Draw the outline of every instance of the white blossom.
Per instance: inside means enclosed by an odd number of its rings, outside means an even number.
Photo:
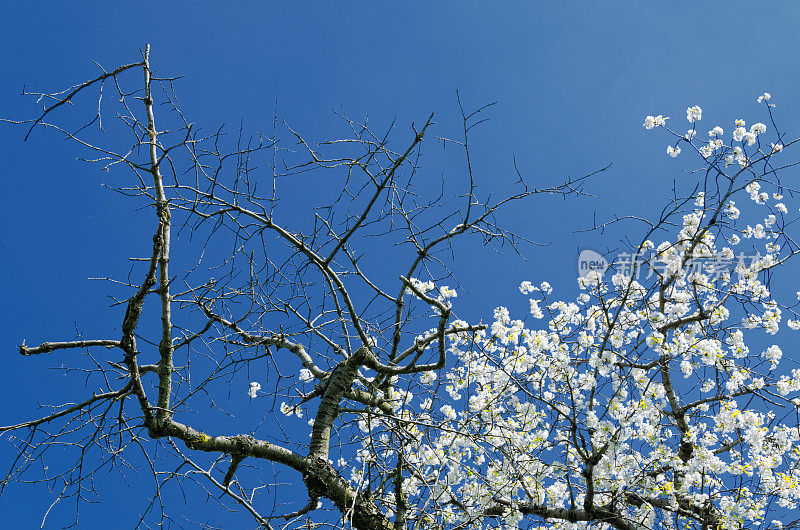
[[[651,130],[655,127],[664,126],[668,118],[663,117],[662,115],[654,116],[648,115],[645,120],[643,125],[647,130]]]
[[[701,120],[702,112],[701,108],[698,106],[687,107],[686,113],[686,117],[688,121],[693,122]]]
[[[448,405],[443,405],[440,409],[440,410],[445,418],[446,419],[451,421],[456,419],[456,414],[455,410],[452,406]]]
[[[441,286],[439,289],[440,297],[443,299],[452,298],[457,297],[457,292],[453,289],[452,289],[447,286]]]

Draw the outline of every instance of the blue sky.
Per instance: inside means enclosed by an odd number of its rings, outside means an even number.
[[[800,110],[795,98],[800,79],[800,3],[788,1],[674,2],[228,2],[199,1],[141,5],[100,2],[16,2],[6,7],[0,26],[0,116],[15,119],[31,117],[36,106],[18,95],[22,87],[53,91],[94,76],[93,59],[108,67],[138,60],[139,49],[151,42],[151,63],[161,73],[183,75],[176,88],[189,119],[210,132],[223,123],[269,133],[275,109],[292,127],[317,140],[341,130],[332,109],[369,120],[379,131],[395,119],[401,132],[436,112],[436,135],[457,136],[460,124],[455,90],[469,108],[495,101],[490,120],[473,137],[473,160],[485,190],[505,190],[513,180],[512,156],[528,179],[543,186],[613,165],[585,186],[594,198],[535,200],[508,210],[505,222],[546,247],[529,247],[524,261],[512,255],[499,256],[466,247],[457,251],[455,272],[463,287],[458,300],[467,316],[488,318],[494,306],[526,303],[516,290],[521,280],[550,281],[565,298],[574,297],[577,253],[582,247],[600,250],[617,246],[619,233],[575,234],[596,216],[655,214],[687,165],[665,157],[666,136],[646,133],[640,125],[647,114],[665,114],[681,122],[687,105],[701,105],[708,127],[742,116],[749,122],[761,118],[754,98],[766,90],[773,94],[779,122],[793,137]],[[3,176],[0,191],[0,273],[6,280],[0,322],[0,347],[7,372],[0,390],[0,424],[20,421],[34,413],[36,402],[76,401],[87,394],[79,378],[45,370],[69,361],[68,354],[23,359],[14,354],[21,339],[32,343],[73,338],[78,330],[90,337],[119,325],[120,309],[109,311],[104,285],[86,278],[126,273],[134,241],[147,241],[150,224],[124,200],[99,186],[114,179],[77,160],[73,148],[41,130],[24,143],[22,129],[0,125]],[[130,490],[113,479],[103,486],[105,504],[82,507],[81,527],[100,528],[112,514],[123,527],[133,526],[143,506],[135,497],[116,505]],[[45,490],[19,484],[0,497],[0,517],[21,528],[38,527],[50,499]],[[431,154],[431,178],[463,177],[463,160]],[[71,508],[58,506],[48,520],[48,527],[59,528]],[[0,464],[9,463],[8,444],[0,437]]]

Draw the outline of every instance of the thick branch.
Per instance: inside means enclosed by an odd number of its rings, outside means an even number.
[[[61,349],[65,349],[91,347],[97,346],[116,347],[121,347],[120,341],[99,339],[100,340],[86,340],[63,342],[45,342],[36,347],[28,347],[23,343],[19,348],[19,353],[24,356],[41,354]]]
[[[165,422],[169,414],[173,366],[173,352],[171,312],[171,299],[169,291],[169,266],[171,216],[168,202],[164,190],[162,176],[160,172],[157,150],[157,135],[153,108],[154,104],[151,91],[151,73],[149,59],[150,44],[146,48],[143,66],[145,89],[144,101],[148,119],[147,129],[149,140],[150,170],[154,183],[156,194],[156,207],[160,231],[159,280],[159,293],[161,300],[161,323],[162,333],[159,349],[161,360],[159,367],[159,393],[157,403],[156,421],[160,423]]]

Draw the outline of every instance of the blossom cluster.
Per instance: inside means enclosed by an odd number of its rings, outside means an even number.
[[[719,157],[723,160],[725,165],[737,164],[744,168],[753,161],[753,157],[762,158],[777,153],[783,149],[783,143],[779,141],[770,143],[768,149],[759,142],[759,136],[767,132],[767,126],[763,123],[759,122],[752,124],[748,130],[744,119],[739,118],[734,121],[734,126],[730,141],[726,144],[724,138],[724,130],[719,124],[708,131],[708,140],[697,139],[697,124],[702,118],[702,109],[697,105],[686,108],[686,118],[693,126],[683,135],[670,130],[676,140],[675,144],[668,145],[666,151],[669,156],[674,158],[681,154],[682,150],[681,144],[686,144],[706,159],[715,162],[715,158]],[[662,115],[654,116],[648,114],[643,125],[648,130],[658,127],[667,128],[666,122],[669,118]],[[760,103],[765,102],[770,108],[775,106],[767,102],[771,99],[770,93],[764,93],[756,99]],[[745,148],[755,147],[749,151]]]
[[[800,432],[795,422],[781,423],[769,403],[778,399],[791,411],[800,391],[800,370],[781,372],[784,350],[776,343],[757,348],[746,339],[759,329],[769,337],[778,334],[785,309],[773,297],[764,278],[793,254],[785,237],[788,209],[781,193],[766,193],[767,181],[753,179],[737,188],[750,199],[747,224],[735,198],[738,173],[731,174],[732,185],[694,195],[694,207],[683,215],[674,238],[658,243],[645,240],[635,252],[651,251],[666,266],[641,284],[630,274],[614,274],[607,283],[598,275],[580,278],[581,292],[574,301],[551,300],[551,285],[523,282],[518,289],[530,299],[530,319],[515,319],[507,307],[496,308],[488,331],[451,338],[449,352],[456,360],[440,378],[444,392],[433,392],[420,404],[408,399],[399,415],[413,419],[406,432],[406,460],[416,471],[403,481],[413,510],[434,502],[439,524],[464,524],[502,502],[506,527],[517,526],[522,518],[520,506],[539,506],[540,512],[586,505],[588,494],[594,506],[619,506],[624,519],[652,529],[657,519],[668,526],[681,505],[706,509],[719,529],[760,524],[771,501],[787,509],[797,509],[800,498]],[[744,167],[781,149],[774,143],[766,150],[749,151],[768,130],[762,122],[746,127],[737,119],[730,144],[723,143],[724,129],[715,125],[703,143],[690,133],[682,140],[695,147],[706,163],[723,162]],[[755,245],[755,258],[712,275],[702,268],[685,267],[688,260],[715,256],[734,257],[743,245]],[[363,441],[384,448],[374,458],[391,455],[394,424],[387,422]],[[588,523],[575,523],[552,517],[545,528],[584,528]],[[644,128],[667,127],[665,116],[647,116]],[[703,118],[700,107],[688,107],[687,118],[695,126]],[[363,467],[352,471],[353,482],[364,479]],[[395,500],[388,492],[382,502],[393,508]],[[793,329],[800,327],[796,315],[786,323]],[[425,375],[421,381],[430,386],[434,377]],[[544,318],[544,326],[529,327]]]
[[[712,127],[706,140],[697,139],[696,126],[703,116],[700,107],[692,106],[685,113],[693,128],[667,152],[677,157],[681,144],[695,148],[706,168],[715,168],[713,182],[675,201],[674,213],[658,227],[675,227],[669,238],[657,242],[647,237],[630,251],[635,257],[647,253],[664,265],[646,278],[637,278],[633,271],[616,271],[607,280],[597,270],[578,279],[577,297],[555,300],[550,283],[521,282],[519,292],[528,299],[529,314],[516,316],[508,307],[497,307],[486,329],[463,331],[465,322],[452,322],[445,338],[448,363],[441,371],[429,370],[392,379],[380,395],[392,412],[369,409],[354,413],[359,446],[341,473],[358,489],[371,480],[371,469],[389,469],[402,474],[402,492],[387,486],[374,492],[375,502],[391,515],[402,509],[406,517],[437,526],[469,526],[491,514],[513,530],[529,514],[538,514],[543,525],[528,528],[585,529],[619,520],[638,528],[708,527],[721,530],[781,525],[767,523],[770,509],[797,510],[800,505],[800,369],[785,366],[790,352],[776,342],[782,328],[800,329],[796,300],[778,300],[770,286],[776,272],[799,251],[786,231],[796,221],[770,166],[755,167],[783,148],[780,136],[765,150],[761,144],[769,129],[760,121],[748,127],[737,118],[728,144],[721,126]],[[430,281],[411,279],[416,301],[428,304],[433,317],[441,317],[456,291]],[[753,258],[712,274],[704,267],[686,267],[691,260],[721,256],[730,260],[745,250]],[[644,128],[666,127],[666,117],[647,116]],[[565,517],[579,506],[589,520]],[[369,378],[356,380],[358,390],[369,391]],[[293,407],[283,404],[283,413],[299,415]],[[770,105],[767,92],[758,101]],[[311,381],[311,373],[301,375],[301,381]],[[419,337],[438,333],[434,328]]]

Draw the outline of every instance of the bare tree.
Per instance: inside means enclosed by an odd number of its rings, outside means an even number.
[[[412,279],[420,275],[439,281],[448,278],[454,240],[477,236],[487,247],[515,249],[525,239],[498,224],[496,213],[508,203],[541,194],[578,194],[583,177],[545,188],[535,188],[518,177],[519,192],[500,200],[480,197],[470,167],[469,135],[485,119],[486,106],[469,113],[462,108],[463,139],[436,139],[462,148],[466,159],[466,187],[452,192],[452,184],[417,186],[422,144],[434,125],[433,114],[404,134],[391,128],[378,135],[364,124],[340,115],[350,136],[316,143],[276,120],[273,137],[246,136],[241,128],[233,140],[221,130],[204,137],[183,115],[173,88],[175,78],[157,76],[151,66],[148,45],[141,58],[57,93],[32,93],[44,106],[36,119],[16,123],[27,127],[26,138],[37,129],[49,128],[91,154],[85,158],[107,170],[127,171],[130,184],[115,189],[153,212],[153,234],[149,257],[131,257],[136,266],[129,282],[108,278],[119,293],[110,310],[119,312],[122,335],[19,346],[20,355],[83,353],[90,362],[91,381],[105,389],[32,420],[0,428],[25,434],[15,438],[19,455],[1,487],[21,478],[32,463],[67,441],[77,455],[72,464],[45,479],[61,499],[82,497],[97,470],[110,467],[125,472],[122,456],[140,449],[156,479],[154,493],[142,517],[170,517],[161,493],[167,482],[190,482],[249,511],[259,524],[269,527],[275,520],[294,525],[326,499],[356,528],[400,528],[409,524],[402,508],[392,517],[373,499],[372,489],[394,487],[400,500],[406,471],[401,459],[390,469],[370,465],[369,484],[353,484],[344,474],[350,463],[331,461],[333,446],[338,457],[346,456],[360,433],[355,421],[362,416],[391,418],[394,434],[401,441],[409,427],[396,415],[397,379],[442,369],[448,364],[447,336],[486,329],[456,319],[449,303],[422,293]],[[269,365],[267,380],[253,381],[249,392],[268,404],[258,438],[247,427],[231,432],[209,432],[201,412],[209,406],[225,413],[224,394],[248,390],[242,380],[252,364]],[[288,179],[304,179],[321,171],[339,184],[329,204],[308,205],[304,224],[280,205],[280,185]],[[96,116],[75,130],[55,119],[61,109],[91,92],[97,95]],[[204,244],[187,243],[184,253],[195,252],[194,266],[170,270],[174,230],[184,231]],[[111,112],[127,132],[128,143],[121,148],[105,145],[104,118]],[[303,503],[277,492],[279,479],[307,490]],[[159,301],[160,326],[142,324],[150,297]],[[437,310],[435,326],[409,299],[414,293]],[[379,270],[372,253],[396,257],[396,270]],[[313,425],[302,430],[285,412],[313,417]],[[103,95],[111,89],[118,102],[112,111]],[[259,490],[266,486],[276,500],[270,506]],[[264,464],[284,466],[287,470],[260,472]],[[395,150],[396,136],[407,138],[404,146]],[[289,141],[279,142],[280,128],[289,134]],[[220,248],[231,249],[219,261]]]

